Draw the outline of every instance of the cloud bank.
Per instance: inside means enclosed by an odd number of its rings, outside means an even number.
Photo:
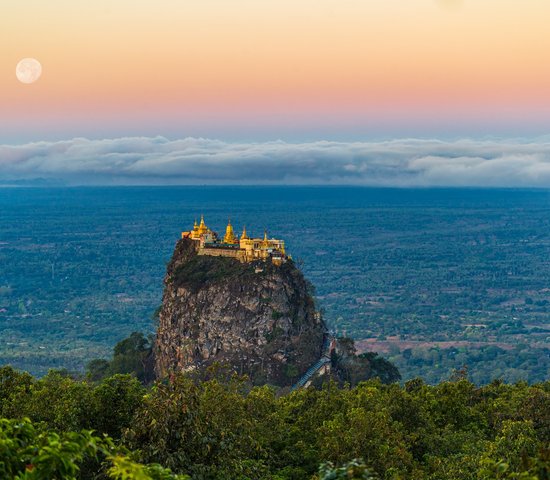
[[[22,145],[0,145],[0,184],[16,180],[39,178],[60,181],[70,184],[123,184],[337,184],[384,186],[491,186],[514,187],[550,187],[550,141],[527,142],[462,140],[450,142],[431,140],[408,139],[379,142],[332,142],[288,143],[281,141],[258,143],[229,143],[217,140],[194,138],[171,140],[161,137],[131,137],[117,139],[95,140],[80,138],[65,141],[29,143]]]

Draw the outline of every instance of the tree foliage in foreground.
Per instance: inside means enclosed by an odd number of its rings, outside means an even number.
[[[100,437],[88,431],[55,433],[51,431],[39,432],[28,419],[16,420],[0,419],[0,478],[19,480],[52,480],[57,479],[70,480],[82,478],[82,465],[91,459],[98,469],[98,475],[103,472],[103,478],[122,480],[130,479],[139,480],[185,480],[187,477],[172,474],[170,470],[164,468],[159,465],[142,465],[132,460],[124,449],[117,448],[109,437]]]
[[[285,395],[267,386],[251,388],[245,379],[214,371],[202,378],[180,375],[146,388],[130,375],[116,375],[98,383],[72,379],[53,371],[41,380],[6,367],[0,369],[0,416],[20,423],[27,416],[35,428],[30,445],[39,445],[43,442],[81,442],[84,429],[104,442],[103,434],[110,434],[112,448],[123,454],[118,467],[127,466],[127,478],[145,478],[131,472],[130,461],[144,465],[157,464],[178,474],[201,480],[281,480],[361,478],[428,480],[548,479],[550,432],[550,382],[529,386],[524,383],[509,385],[498,381],[479,388],[460,376],[436,386],[428,386],[420,380],[411,380],[402,387],[397,384],[385,385],[378,381],[363,382],[354,387],[341,388],[330,382],[317,389],[304,389]],[[102,450],[96,461],[92,451],[83,457],[71,457],[79,469],[73,478],[106,478],[108,469],[97,477],[98,464],[116,468],[117,454],[110,460]],[[16,434],[13,429],[5,429],[4,442],[13,442]],[[24,473],[27,464],[38,465],[22,456],[29,463],[18,464]],[[4,448],[0,453],[0,462],[6,462]],[[18,459],[21,450],[10,450]]]

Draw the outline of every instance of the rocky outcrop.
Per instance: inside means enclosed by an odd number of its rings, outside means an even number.
[[[236,372],[249,375],[254,384],[269,383],[281,386],[290,386],[313,364],[321,357],[326,326],[316,311],[307,283],[299,269],[290,260],[278,267],[269,262],[242,263],[232,258],[197,255],[195,242],[183,238],[178,243],[168,267],[156,341],[156,371],[158,376],[165,376],[172,371],[184,371],[207,366],[215,362],[229,364]]]

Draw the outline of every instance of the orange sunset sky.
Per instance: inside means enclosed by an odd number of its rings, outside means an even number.
[[[7,0],[2,3],[0,19],[0,141],[10,143],[81,136],[92,137],[131,135],[203,136],[230,139],[273,139],[368,138],[402,136],[519,135],[532,136],[547,134],[550,123],[550,0],[207,0],[193,1],[171,0]],[[23,57],[34,57],[43,64],[43,76],[33,85],[22,85],[15,77],[15,65]]]

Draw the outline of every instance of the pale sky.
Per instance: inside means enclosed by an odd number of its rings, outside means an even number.
[[[0,18],[0,144],[80,137],[94,138],[141,135],[177,138],[192,136],[245,141],[281,138],[294,141],[407,137],[534,136],[550,133],[550,1],[546,0],[208,0],[193,1],[171,0],[3,0]],[[43,64],[43,76],[33,85],[22,85],[15,77],[15,65],[23,57],[34,57]]]

